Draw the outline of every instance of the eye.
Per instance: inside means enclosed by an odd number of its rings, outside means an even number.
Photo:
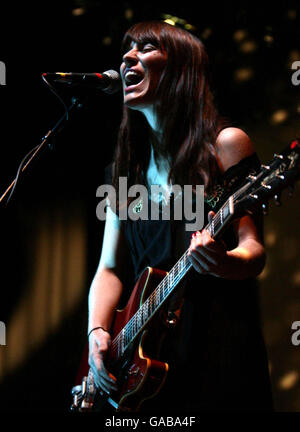
[[[141,48],[141,51],[144,52],[149,52],[157,49],[157,47],[150,43],[148,43],[144,44]]]

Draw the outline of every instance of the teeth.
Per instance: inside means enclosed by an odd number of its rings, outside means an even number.
[[[139,75],[134,71],[129,71],[126,73],[126,77],[130,75]]]
[[[137,82],[141,81],[142,77],[140,74],[134,71],[130,71],[130,69],[125,75],[125,79],[126,83],[139,83]]]

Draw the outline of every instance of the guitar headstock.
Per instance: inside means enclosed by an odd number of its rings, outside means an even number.
[[[274,198],[277,205],[280,204],[280,194],[282,190],[293,186],[300,176],[300,140],[296,139],[279,154],[274,154],[274,157],[268,165],[262,165],[260,170],[256,176],[250,176],[247,178],[248,182],[245,186],[238,191],[235,201],[235,213],[240,214],[251,211],[259,206],[262,206],[265,212],[269,200]]]

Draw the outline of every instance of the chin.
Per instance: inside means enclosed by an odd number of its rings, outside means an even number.
[[[144,102],[145,101],[140,100],[137,98],[131,98],[125,97],[124,100],[124,105],[125,105],[129,108],[137,110],[142,110],[146,108],[146,107],[150,105]]]
[[[153,105],[153,99],[149,97],[145,97],[141,95],[137,96],[133,96],[135,95],[129,93],[128,95],[124,95],[124,105],[125,105],[129,108],[143,111],[143,110],[148,108]]]

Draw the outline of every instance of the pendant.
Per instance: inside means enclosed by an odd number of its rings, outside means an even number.
[[[137,204],[133,207],[133,212],[136,214],[140,213],[142,211],[143,205],[143,198],[141,197]]]

